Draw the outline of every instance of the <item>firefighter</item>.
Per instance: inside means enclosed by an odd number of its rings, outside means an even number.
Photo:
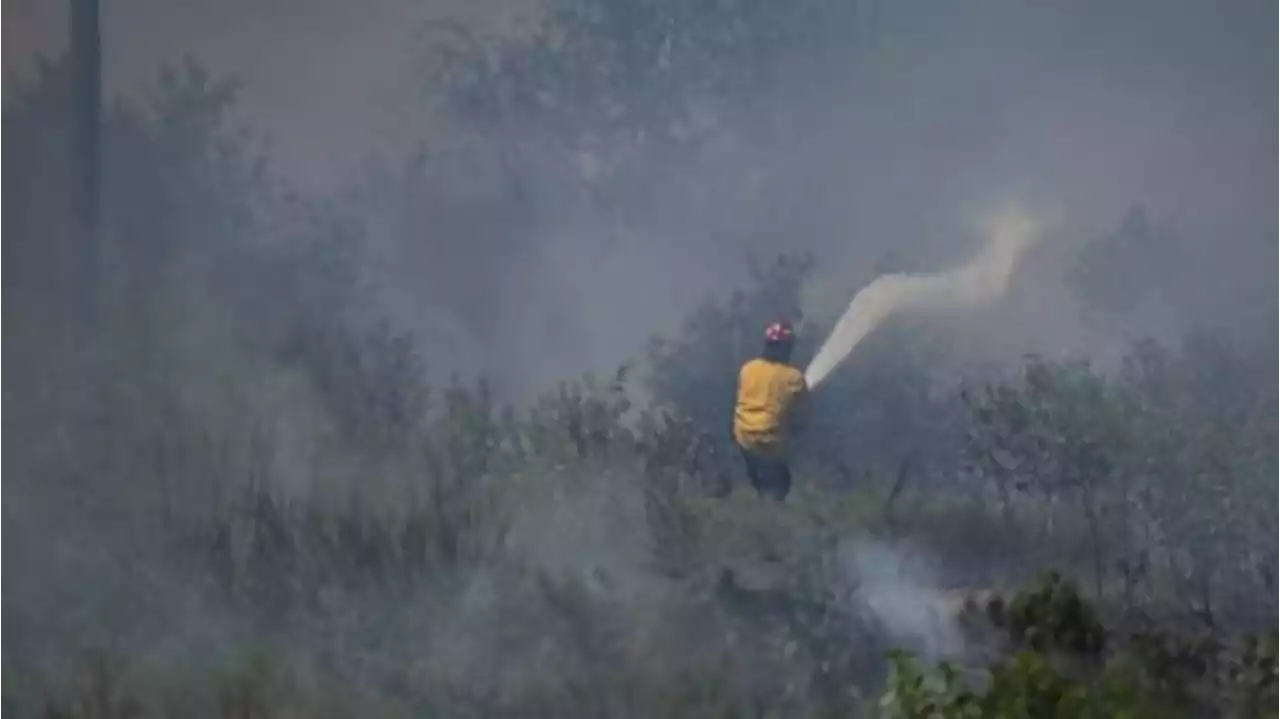
[[[752,485],[760,495],[779,501],[785,500],[791,487],[788,447],[797,408],[807,393],[807,386],[802,372],[790,364],[794,343],[794,330],[789,322],[781,320],[769,323],[764,332],[765,343],[761,355],[746,362],[740,369],[733,423],[733,438],[742,453]]]

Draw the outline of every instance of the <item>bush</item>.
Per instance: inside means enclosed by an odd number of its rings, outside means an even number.
[[[1165,634],[1141,633],[1118,639],[1096,622],[1093,609],[1059,576],[1053,575],[1016,596],[1005,609],[1003,600],[993,600],[992,613],[1008,629],[1017,649],[993,663],[975,683],[967,682],[956,665],[941,663],[934,672],[922,672],[909,654],[897,651],[890,656],[892,672],[880,704],[885,717],[1079,717],[1274,716],[1276,697],[1275,630],[1261,635],[1246,635],[1236,645],[1181,639]],[[1117,645],[1104,656],[1099,652],[1108,644]]]

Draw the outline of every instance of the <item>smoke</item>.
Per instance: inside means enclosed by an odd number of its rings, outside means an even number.
[[[881,24],[818,75],[804,70],[753,86],[740,125],[702,155],[656,160],[637,152],[628,170],[639,180],[614,185],[609,207],[562,201],[538,171],[520,180],[544,194],[509,191],[501,172],[483,172],[473,154],[455,166],[428,159],[428,180],[397,169],[381,184],[351,175],[369,151],[385,151],[395,169],[409,146],[448,147],[455,141],[421,98],[413,30],[423,17],[419,2],[381,0],[372,6],[280,0],[264,15],[257,3],[182,8],[155,0],[123,0],[105,11],[108,90],[126,96],[150,85],[156,67],[190,53],[217,75],[231,71],[244,83],[239,113],[272,138],[270,164],[303,191],[358,184],[373,199],[351,211],[367,246],[365,283],[396,328],[418,336],[428,369],[440,375],[475,366],[494,375],[507,396],[523,396],[586,370],[609,370],[641,351],[648,333],[673,331],[697,301],[743,284],[743,255],[810,249],[840,281],[890,248],[918,264],[950,253],[952,211],[999,183],[1029,185],[1069,206],[1078,237],[1105,235],[1130,202],[1146,200],[1156,216],[1201,220],[1195,237],[1215,237],[1213,271],[1233,292],[1270,290],[1269,267],[1251,241],[1273,254],[1270,74],[1271,25],[1233,7],[1188,11],[1185,3],[1135,4],[1123,12],[1010,4],[987,13],[916,3],[866,3]],[[169,266],[174,287],[138,294],[139,309],[154,311],[157,341],[116,336],[140,347],[108,370],[121,412],[83,430],[71,428],[36,390],[54,387],[59,402],[78,406],[95,388],[54,375],[48,352],[31,351],[5,392],[14,416],[5,427],[29,435],[10,495],[11,542],[25,578],[6,599],[18,651],[137,623],[140,643],[160,635],[165,658],[233,644],[255,629],[192,600],[161,557],[118,565],[125,541],[154,548],[193,517],[218,512],[242,479],[265,481],[300,502],[317,502],[352,485],[395,503],[426,474],[413,459],[356,454],[336,445],[335,406],[381,407],[382,365],[360,386],[363,356],[331,368],[339,397],[318,396],[308,374],[272,348],[297,318],[339,316],[338,285],[306,264],[287,275],[306,285],[292,290],[256,264],[256,252],[224,252],[226,239],[250,232],[228,222],[240,200],[204,208],[209,188],[179,186],[152,166],[172,148],[120,145],[114,194],[123,196],[127,245],[209,257],[208,267]],[[314,620],[320,631],[287,637],[297,652],[363,657],[345,650],[364,632],[380,637],[378,660],[401,669],[436,634],[431,669],[465,684],[502,657],[513,672],[558,671],[536,652],[544,633],[561,640],[573,632],[548,626],[538,593],[486,564],[455,601],[432,585],[407,601],[355,594],[338,612]],[[667,610],[666,584],[646,565],[652,542],[636,477],[592,468],[578,490],[532,497],[518,506],[503,558],[586,588],[594,603],[624,605],[629,620]],[[898,312],[971,311],[1004,293],[1024,246],[1016,213],[994,223],[991,242],[973,263],[950,274],[887,277],[860,294],[812,369],[816,385],[868,334]],[[852,539],[842,549],[845,570],[874,619],[920,652],[947,655],[961,645],[931,572],[902,548]],[[1041,302],[1019,302],[1020,324],[989,314],[995,337],[967,336],[1014,357],[1033,331],[1062,339],[1070,300],[1056,294]],[[5,4],[6,37],[46,51],[65,21],[52,3]],[[14,316],[41,331],[56,282],[28,280],[43,291]],[[47,248],[50,224],[15,224],[24,253]],[[10,210],[61,194],[56,180],[5,198]],[[28,183],[47,175],[48,155],[9,158]],[[472,3],[476,24],[503,24],[496,2]],[[498,630],[521,628],[523,652],[510,653]],[[1266,47],[1265,83],[1256,81],[1252,53]],[[1214,234],[1227,215],[1249,232]],[[691,654],[689,636],[661,659]],[[129,137],[169,136],[131,124]],[[153,253],[138,248],[121,261],[125,266]],[[150,264],[126,274],[151,278]],[[1222,314],[1238,309],[1227,292]]]
[[[806,381],[812,390],[864,339],[893,314],[908,313],[934,316],[981,309],[997,299],[1005,292],[1019,256],[1036,240],[1040,223],[1020,209],[1010,208],[992,216],[988,222],[988,242],[977,256],[964,266],[943,273],[923,274],[890,274],[878,278],[856,294],[850,305],[805,371]]]
[[[724,295],[741,284],[743,252],[814,251],[845,306],[851,270],[874,263],[890,248],[912,263],[936,263],[955,251],[948,227],[955,208],[1000,186],[1034,187],[1068,208],[1063,242],[1105,235],[1136,201],[1213,249],[1215,268],[1200,279],[1221,278],[1212,321],[1232,317],[1240,295],[1269,296],[1274,227],[1274,93],[1270,65],[1275,7],[1252,3],[1134,2],[1122,8],[1092,1],[1054,6],[987,0],[965,8],[880,0],[859,4],[859,27],[851,29],[833,63],[805,62],[827,50],[815,44],[789,50],[797,72],[752,84],[755,109],[734,120],[754,131],[737,144],[730,138],[716,159],[688,157],[615,200],[629,215],[647,218],[631,244],[619,242],[611,221],[556,203],[543,203],[536,228],[502,206],[480,208],[498,230],[452,222],[415,193],[407,202],[430,207],[430,214],[372,239],[385,262],[369,280],[397,325],[433,342],[431,365],[441,374],[478,366],[520,397],[586,370],[606,371],[640,353],[650,332],[677,329],[680,313],[707,294]],[[105,19],[109,91],[129,94],[150,81],[157,65],[190,53],[215,73],[232,72],[242,80],[242,113],[272,138],[272,163],[303,189],[343,186],[370,151],[395,161],[410,147],[451,147],[458,139],[422,97],[415,29],[428,17],[455,16],[483,33],[507,33],[520,11],[536,17],[533,2],[376,2],[356,13],[343,3],[279,0],[266,12],[241,0],[216,12],[149,0],[120,0]],[[1002,324],[999,344],[1017,355],[1031,342],[1092,355],[1102,342],[1074,331],[1071,298],[1058,295],[1020,308],[1028,321]],[[53,4],[5,4],[6,36],[15,47],[55,44],[63,20]],[[737,193],[738,179],[768,177],[795,196]],[[448,182],[463,182],[477,171],[450,168]],[[517,239],[531,249],[500,263]],[[1182,325],[1186,312],[1173,307],[1171,324]]]
[[[902,548],[891,546],[873,538],[861,537],[842,541],[837,550],[839,565],[843,571],[857,586],[856,598],[896,642],[934,660],[959,656],[964,649],[965,642],[945,595],[926,563]]]
[[[653,602],[668,588],[648,566],[654,541],[647,521],[642,479],[606,466],[587,469],[559,473],[540,480],[538,494],[523,498],[506,541],[510,556],[558,581],[580,582],[598,596],[633,603]]]

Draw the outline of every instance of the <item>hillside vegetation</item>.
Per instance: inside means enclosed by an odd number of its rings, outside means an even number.
[[[54,61],[5,94],[5,209],[13,272],[6,274],[5,428],[11,448],[6,489],[3,703],[17,717],[577,716],[1236,717],[1276,716],[1277,429],[1274,320],[1243,334],[1206,327],[1174,341],[1135,340],[1117,367],[1037,357],[961,372],[925,329],[896,324],[875,335],[821,387],[797,449],[797,491],[781,506],[749,493],[727,435],[734,370],[755,351],[764,320],[799,310],[815,259],[790,253],[754,265],[745,290],[692,308],[682,331],[655,338],[646,356],[608,376],[572,378],[531,402],[509,407],[481,380],[439,381],[432,358],[449,350],[390,323],[366,281],[364,255],[383,207],[358,191],[320,199],[295,196],[232,117],[235,88],[190,65],[163,73],[147,103],[116,102],[104,119],[104,223],[98,283],[74,285],[85,242],[68,223],[67,64]],[[651,75],[644,32],[678,3],[637,4],[637,18],[602,0],[595,14],[551,14],[547,33],[485,60],[461,50],[440,59],[451,109],[492,141],[462,158],[416,157],[401,186],[408,205],[438,210],[420,241],[524,251],[504,244],[551,197],[607,210],[619,222],[644,222],[644,203],[621,203],[632,189],[663,186],[631,153],[677,160],[714,134],[765,131],[722,124],[748,114],[750,74],[812,29],[841,20],[835,3],[693,3],[668,43],[680,73]],[[506,102],[567,147],[511,141],[507,170],[518,180],[559,165],[531,150],[566,153],[589,141],[618,152],[603,175],[510,186],[484,199],[440,198],[423,178],[505,143]],[[1084,303],[1162,291],[1114,268],[1143,261],[1126,248],[1165,241],[1138,207],[1109,236],[1085,245],[1068,278]],[[597,107],[616,85],[649,94],[646,111]],[[695,91],[716,99],[712,129],[679,102]],[[829,327],[801,317],[805,357]],[[457,269],[432,267],[423,282],[448,282]],[[721,5],[743,13],[742,23],[723,24]],[[602,57],[598,74],[574,74]]]

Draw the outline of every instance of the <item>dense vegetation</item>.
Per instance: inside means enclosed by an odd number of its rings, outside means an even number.
[[[570,381],[527,406],[505,407],[482,381],[429,382],[433,351],[386,320],[362,283],[362,253],[387,207],[372,190],[316,200],[294,197],[231,118],[235,89],[191,67],[163,74],[148,105],[118,103],[106,117],[102,280],[92,289],[69,284],[84,242],[67,223],[66,66],[54,62],[5,95],[6,228],[10,236],[4,394],[11,445],[5,515],[4,709],[51,716],[834,716],[881,711],[893,716],[1261,716],[1275,708],[1277,491],[1275,321],[1242,338],[1206,329],[1175,343],[1135,341],[1118,370],[1037,357],[960,376],[934,372],[949,356],[922,331],[887,326],[822,388],[803,438],[797,495],[778,507],[745,493],[726,437],[733,367],[755,350],[760,322],[782,311],[798,316],[812,258],[787,254],[752,267],[750,287],[693,309],[682,333],[656,339],[637,369]],[[747,191],[682,168],[682,158],[717,156],[716,141],[770,136],[751,84],[817,28],[839,29],[840,3],[610,3],[568,5],[531,39],[477,55],[465,48],[436,59],[451,110],[480,140],[463,158],[417,157],[401,179],[407,205],[439,212],[424,243],[518,254],[511,228],[532,226],[547,203],[657,230],[681,216],[649,212],[683,195]],[[1113,317],[1143,285],[1112,268],[1120,248],[1165,242],[1138,209],[1069,269],[1071,283]],[[512,182],[483,200],[439,197],[423,175],[498,155]],[[638,372],[652,402],[633,406],[630,372]],[[575,172],[582,153],[609,153],[588,176]],[[827,321],[807,317],[802,336],[823,337]]]

